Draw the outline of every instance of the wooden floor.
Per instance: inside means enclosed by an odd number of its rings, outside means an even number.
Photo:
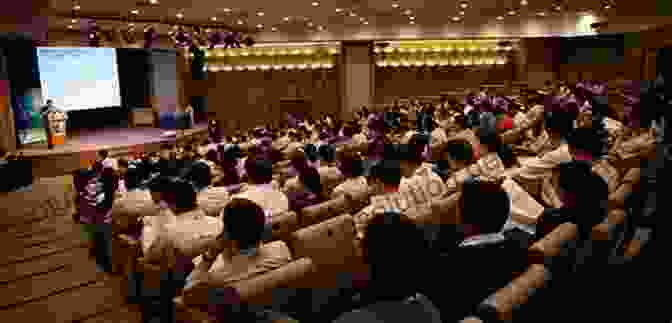
[[[16,192],[0,195],[0,297],[0,322],[87,322],[140,322],[140,314],[136,307],[124,304],[120,278],[97,273],[94,260],[89,258],[87,247],[80,237],[79,226],[72,221],[72,204],[67,202],[69,177],[40,179],[29,192],[22,193]]]

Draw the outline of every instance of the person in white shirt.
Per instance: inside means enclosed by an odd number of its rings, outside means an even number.
[[[272,163],[267,160],[252,158],[248,158],[245,163],[245,167],[247,174],[249,184],[244,192],[234,195],[234,197],[248,199],[254,202],[260,206],[266,211],[268,216],[277,215],[289,210],[289,201],[286,195],[281,191],[273,187],[272,168]]]

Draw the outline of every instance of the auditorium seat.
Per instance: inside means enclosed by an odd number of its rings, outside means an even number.
[[[287,238],[293,232],[300,228],[300,221],[299,214],[292,211],[288,211],[271,217],[272,239],[275,240],[283,240]]]
[[[629,194],[637,190],[640,180],[640,168],[633,168],[626,171],[620,184],[616,190],[609,195],[609,208],[611,209],[624,208],[626,199]]]
[[[464,319],[460,320],[460,322],[458,323],[484,323],[481,319],[471,316],[473,317],[468,317]]]
[[[543,264],[550,266],[552,263],[553,258],[560,256],[564,249],[566,249],[570,242],[576,239],[578,233],[576,224],[567,222],[559,225],[552,231],[531,246],[528,251],[528,260],[530,264]]]
[[[348,200],[344,195],[335,199],[330,200],[314,205],[306,207],[300,210],[301,227],[306,227],[323,221],[327,219],[335,217],[347,211],[348,207]]]
[[[532,264],[526,272],[516,278],[505,287],[500,289],[483,301],[478,307],[476,312],[480,320],[487,322],[521,322],[515,319],[515,315],[523,306],[529,302],[530,298],[536,295],[547,286],[551,278],[551,273],[547,268],[539,264]],[[553,313],[545,313],[549,316]],[[559,303],[558,306],[563,306]]]
[[[118,274],[126,274],[136,270],[136,259],[142,256],[141,245],[139,240],[126,234],[117,234],[112,241],[112,272]]]
[[[369,187],[367,190],[355,192],[346,192],[345,197],[348,201],[347,205],[348,207],[346,213],[355,214],[370,204],[370,199],[372,191]]]

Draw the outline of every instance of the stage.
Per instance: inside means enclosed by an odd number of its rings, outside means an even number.
[[[60,176],[69,173],[86,165],[89,160],[95,159],[95,152],[102,149],[108,150],[111,157],[121,156],[137,152],[152,152],[159,151],[162,144],[169,143],[182,143],[197,139],[202,140],[207,138],[207,123],[201,123],[190,129],[176,131],[177,135],[172,137],[162,136],[165,130],[156,128],[114,128],[92,129],[80,129],[68,133],[65,145],[56,146],[52,149],[48,149],[46,142],[26,145],[20,148],[17,153],[32,161],[33,174],[35,178]]]

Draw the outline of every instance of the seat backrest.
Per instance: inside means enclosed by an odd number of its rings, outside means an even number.
[[[341,266],[346,265],[353,262],[358,255],[355,245],[355,230],[353,218],[348,213],[317,224],[312,225],[299,230],[293,233],[288,241],[288,245],[295,259],[306,257],[311,258],[316,265]]]
[[[295,212],[291,211],[286,212],[272,216],[270,220],[271,221],[272,237],[273,240],[282,240],[288,238],[291,233],[299,229],[300,227],[299,215]]]
[[[340,196],[340,197],[314,205],[306,207],[300,210],[301,227],[306,227],[323,221],[344,213],[348,212],[348,201],[345,196]]]
[[[532,264],[527,271],[515,279],[505,287],[500,289],[491,295],[479,305],[477,312],[479,317],[486,322],[511,322],[514,310],[518,309],[522,305],[528,303],[529,299],[546,286],[551,278],[550,272],[542,265]]]
[[[443,224],[462,224],[462,216],[460,211],[459,202],[461,196],[461,192],[457,192],[445,198],[438,200],[432,201],[431,206],[432,212],[431,216],[430,223],[442,225]]]
[[[559,225],[552,231],[543,238],[532,245],[528,251],[528,260],[530,264],[549,264],[553,258],[559,256],[568,243],[575,240],[577,238],[578,232],[576,224],[567,222]]]
[[[336,167],[332,167],[324,168],[320,167],[320,173],[319,173],[323,190],[324,195],[328,197],[336,186],[345,181],[345,177]]]
[[[347,204],[348,208],[347,212],[351,214],[356,214],[365,207],[370,204],[370,198],[372,194],[372,189],[368,188],[363,191],[351,192],[347,192],[344,197],[348,200]]]

